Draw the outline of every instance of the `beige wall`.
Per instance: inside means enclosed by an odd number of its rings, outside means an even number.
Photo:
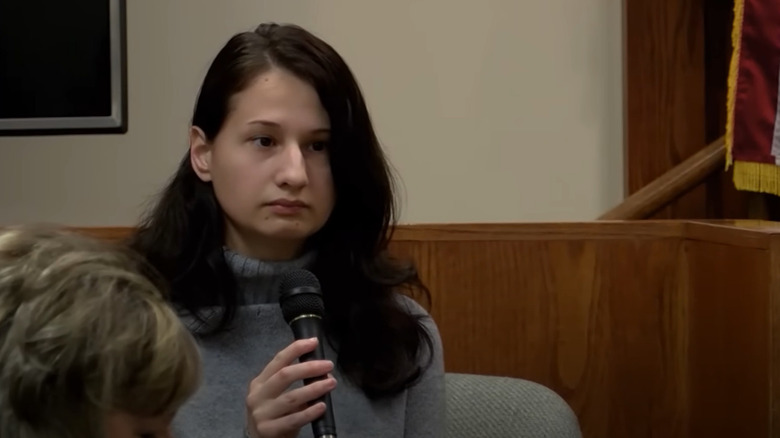
[[[542,221],[590,220],[622,198],[621,2],[617,0],[472,1],[426,0],[367,1],[349,0],[261,1],[257,0],[132,0],[128,2],[129,132],[123,136],[0,137],[0,224],[28,221],[58,222],[76,225],[129,225],[135,222],[143,203],[161,187],[186,149],[186,128],[199,83],[211,58],[231,34],[267,20],[298,23],[320,35],[342,53],[362,84],[380,136],[404,184],[403,222]]]

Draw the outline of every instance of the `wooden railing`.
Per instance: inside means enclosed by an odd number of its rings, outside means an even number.
[[[691,189],[703,182],[710,174],[724,167],[726,154],[724,137],[721,137],[649,184],[628,197],[621,203],[598,218],[600,220],[630,220],[645,219],[686,193]]]

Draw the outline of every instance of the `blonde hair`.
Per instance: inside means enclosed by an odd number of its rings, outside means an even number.
[[[0,231],[0,436],[5,438],[70,437],[97,437],[103,435],[104,417],[110,412],[119,411],[140,416],[172,415],[197,390],[201,377],[201,364],[195,342],[167,303],[159,285],[153,281],[152,270],[129,252],[105,242],[55,228],[21,227]]]

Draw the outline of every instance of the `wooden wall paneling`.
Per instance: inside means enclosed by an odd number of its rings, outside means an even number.
[[[578,413],[585,437],[622,436],[685,437],[687,372],[684,339],[686,290],[678,290],[684,276],[676,257],[680,252],[681,239],[670,234],[679,228],[674,223],[655,224],[657,233],[648,233],[644,223],[635,235],[621,234],[631,228],[618,225],[604,225],[601,234],[587,232],[588,227],[571,226],[570,230],[558,233],[553,226],[542,238],[536,233],[517,232],[512,239],[482,231],[478,240],[460,233],[440,234],[434,241],[398,240],[392,246],[397,254],[414,258],[434,297],[432,313],[440,328],[444,344],[446,366],[449,371],[512,376],[540,382],[562,395]]]
[[[703,0],[624,0],[624,53],[625,131],[626,135],[625,156],[627,194],[632,194],[693,154],[706,145],[705,126],[705,85]],[[706,191],[704,187],[697,187],[654,216],[658,218],[704,218],[706,214]]]
[[[769,396],[768,400],[769,404],[770,436],[777,436],[780,432],[780,235],[773,235],[769,247],[770,256],[769,265],[769,282],[767,293],[769,297],[768,315],[769,323],[769,358],[770,362],[769,371]]]
[[[411,229],[392,245],[398,254],[421,260],[421,274],[434,293],[433,313],[444,338],[447,369],[451,371],[507,375],[538,381],[562,395],[577,412],[585,437],[620,436],[677,437],[764,437],[771,432],[770,411],[777,416],[772,380],[779,372],[771,371],[778,348],[769,349],[770,340],[780,328],[780,317],[770,326],[769,310],[780,269],[771,270],[770,261],[780,266],[780,256],[769,249],[780,227],[755,221],[695,223],[643,221],[631,223],[607,223],[596,232],[587,225],[555,224],[548,226],[518,225],[514,234],[502,228],[447,226],[427,238]]]
[[[770,280],[770,258],[768,249],[703,241],[687,240],[685,249],[688,255],[690,294],[689,384],[690,388],[690,437],[769,437],[770,428],[768,403],[770,388],[770,297],[767,290]]]

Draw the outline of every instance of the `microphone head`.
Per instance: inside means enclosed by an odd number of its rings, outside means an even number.
[[[307,270],[300,269],[287,272],[282,277],[279,288],[280,296],[279,303],[285,320],[288,324],[296,318],[302,315],[315,315],[321,318],[324,316],[325,309],[319,281],[314,274]]]

